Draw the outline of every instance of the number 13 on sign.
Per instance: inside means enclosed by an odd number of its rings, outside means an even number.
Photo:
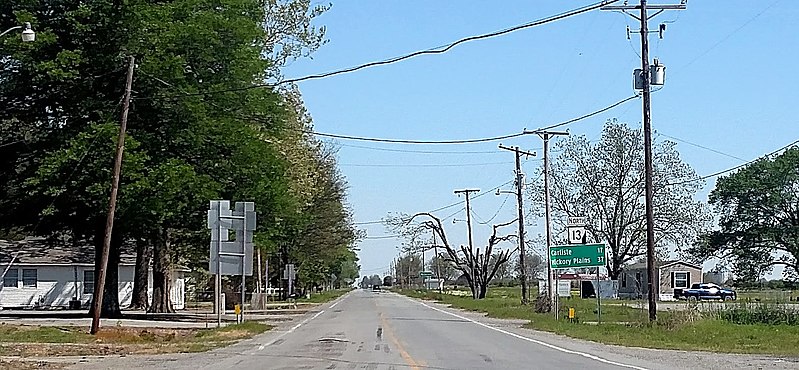
[[[575,227],[568,227],[568,238],[570,244],[580,244],[584,243],[585,235],[585,228],[581,226]]]

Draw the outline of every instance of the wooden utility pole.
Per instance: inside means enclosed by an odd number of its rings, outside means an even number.
[[[100,259],[100,265],[96,275],[96,284],[94,290],[92,308],[93,316],[90,334],[96,334],[99,329],[104,289],[105,287],[106,273],[109,257],[112,234],[120,175],[123,156],[127,121],[130,99],[133,75],[135,64],[135,58],[131,55],[129,62],[120,123],[120,127],[113,171],[113,176],[111,184],[111,191],[103,244]]]
[[[548,147],[551,136],[566,136],[570,133],[559,131],[547,131],[540,130],[536,131],[525,131],[524,134],[536,134],[543,139],[543,170],[545,201],[545,223],[546,249],[547,259],[551,255],[550,251],[551,247],[551,216],[549,181],[549,175]],[[548,293],[552,306],[555,312],[555,316],[557,319],[557,301],[554,274],[551,267],[550,261],[546,260],[548,277],[547,281]]]
[[[462,190],[455,190],[454,193],[460,195],[461,193],[465,194],[466,209],[467,217],[467,221],[468,243],[471,250],[473,247],[472,232],[470,210],[470,194],[475,193],[481,191],[478,189],[464,189]]]
[[[462,193],[465,194],[465,198],[467,218],[467,224],[468,242],[470,254],[474,250],[473,246],[472,229],[471,222],[470,199],[470,194],[474,192],[479,192],[479,189],[464,189],[462,190],[455,190],[454,193],[458,195]],[[472,267],[470,274],[474,280],[476,278],[474,268]]]
[[[523,205],[523,198],[522,194],[524,177],[521,167],[520,155],[533,156],[537,155],[533,152],[520,150],[518,146],[512,148],[504,146],[500,144],[498,148],[511,151],[515,153],[516,174],[516,188],[518,215],[518,236],[520,255],[519,259],[521,287],[521,303],[524,305],[529,303],[528,286],[528,280],[525,262],[526,254],[526,247],[525,243]]]
[[[649,320],[656,321],[657,309],[658,285],[655,281],[657,277],[656,270],[653,201],[654,203],[652,154],[651,123],[651,76],[649,60],[648,23],[649,19],[667,10],[685,10],[686,6],[684,1],[679,4],[667,4],[647,5],[647,0],[640,0],[639,5],[602,6],[601,10],[621,11],[630,16],[640,21],[641,53],[642,77],[643,119],[645,182],[645,201],[647,254],[647,280]],[[640,10],[640,17],[626,11],[629,10]],[[648,14],[648,9],[657,10],[650,18]],[[664,23],[659,30],[653,32],[660,32],[662,38],[662,33],[665,28]]]

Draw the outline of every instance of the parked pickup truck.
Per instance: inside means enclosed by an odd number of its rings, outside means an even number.
[[[675,291],[675,297],[679,299],[697,300],[710,299],[733,300],[737,298],[736,292],[730,289],[724,288],[712,283],[706,283],[698,284],[693,284],[690,289],[684,289]]]

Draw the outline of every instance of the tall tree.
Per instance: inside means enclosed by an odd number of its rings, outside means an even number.
[[[402,284],[406,286],[409,286],[420,281],[419,279],[420,273],[423,270],[422,261],[419,255],[409,253],[398,258],[395,267],[396,272],[395,272],[397,284]]]
[[[534,281],[545,275],[545,272],[547,268],[546,262],[539,254],[532,252],[528,252],[525,261],[526,276],[530,281]],[[521,266],[519,257],[515,258],[514,267],[515,277],[520,277]]]
[[[435,274],[438,278],[442,278],[446,281],[451,281],[457,279],[458,277],[457,271],[454,267],[451,262],[447,260],[446,256],[443,252],[438,255],[434,255],[427,263],[427,269]]]
[[[610,255],[607,266],[611,279],[617,279],[624,265],[646,252],[646,231],[644,197],[643,137],[640,129],[633,129],[615,120],[610,120],[605,124],[600,141],[591,143],[585,135],[573,136],[556,143],[561,152],[553,161],[550,173],[553,219],[556,231],[564,232],[567,216],[585,216],[587,221],[586,230],[589,242],[606,242]],[[680,158],[675,142],[661,141],[653,147],[653,166],[655,238],[656,247],[662,249],[673,246],[679,250],[689,247],[695,238],[709,227],[710,214],[706,206],[694,198],[702,185],[694,170]]]
[[[716,257],[732,265],[734,273],[744,279],[756,280],[776,266],[783,266],[785,277],[795,278],[799,277],[799,215],[799,147],[793,146],[779,155],[762,158],[731,174],[718,179],[714,190],[710,193],[709,202],[718,214],[718,229],[703,236],[689,252],[695,257],[701,259]]]

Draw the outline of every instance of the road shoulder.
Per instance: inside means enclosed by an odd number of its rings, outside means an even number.
[[[567,337],[562,335],[521,327],[529,321],[516,319],[502,319],[487,317],[485,313],[463,310],[454,308],[447,304],[413,298],[398,294],[410,300],[496,328],[533,340],[568,350],[593,355],[609,361],[650,369],[719,369],[742,368],[796,369],[799,365],[799,358],[793,358],[764,355],[730,354],[720,354],[709,352],[654,349],[611,345]],[[530,345],[541,345],[531,342]]]

